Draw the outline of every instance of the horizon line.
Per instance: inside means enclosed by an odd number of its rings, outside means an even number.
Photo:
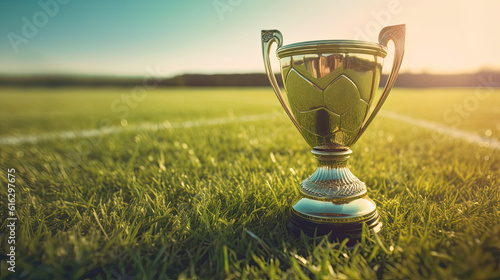
[[[187,72],[171,75],[135,75],[91,73],[16,73],[0,72],[0,78],[112,78],[116,79],[129,78],[141,79],[147,76],[151,76],[165,78],[167,79],[181,76],[198,75],[202,76],[233,75],[267,75],[266,72],[236,72],[232,73],[226,72],[217,72],[213,73],[199,72],[192,72]],[[421,71],[420,72],[410,71],[401,72],[397,75],[420,75],[443,76],[449,76],[472,75],[484,73],[500,73],[500,69],[480,69],[478,70],[465,72],[443,72]],[[276,71],[275,75],[279,75],[281,73]],[[389,74],[381,74],[386,76]]]

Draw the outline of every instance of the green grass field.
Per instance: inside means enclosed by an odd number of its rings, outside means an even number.
[[[286,224],[289,207],[300,197],[297,185],[314,171],[316,163],[307,145],[285,115],[270,88],[157,89],[133,99],[129,88],[78,89],[2,88],[0,92],[0,139],[69,131],[116,129],[113,133],[88,137],[68,139],[52,136],[35,143],[3,144],[0,148],[2,199],[1,278],[10,279],[309,279],[500,279],[500,151],[379,115],[352,149],[351,171],[367,184],[370,196],[377,204],[384,226],[379,234],[366,231],[362,240],[352,248],[346,246],[346,240],[336,243],[304,236],[296,238],[287,231]],[[493,139],[500,139],[500,89],[478,97],[473,89],[394,89],[382,110],[418,119],[430,121]],[[7,178],[8,168],[16,168],[16,273],[7,271]],[[162,124],[159,129],[148,129],[147,123]],[[263,117],[239,122],[249,115]],[[228,121],[216,123],[213,119]]]

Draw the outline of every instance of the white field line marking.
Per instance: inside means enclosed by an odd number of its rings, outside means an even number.
[[[167,121],[160,123],[144,123],[140,125],[126,127],[116,126],[97,129],[74,131],[67,131],[37,134],[36,135],[14,136],[0,138],[0,146],[16,145],[28,143],[35,144],[41,141],[57,139],[70,139],[95,137],[103,135],[114,134],[120,133],[124,131],[151,131],[162,130],[172,128],[185,128],[216,125],[241,122],[248,122],[264,120],[275,118],[277,114],[262,114],[260,115],[249,115],[238,117],[230,117],[193,121],[188,121],[175,123],[171,123]],[[483,137],[473,133],[453,128],[440,124],[410,117],[387,111],[379,111],[381,116],[435,131],[456,138],[485,147],[489,147],[500,151],[500,142],[494,139]]]
[[[388,118],[406,123],[431,130],[459,139],[472,143],[476,144],[482,147],[488,147],[493,149],[500,150],[500,143],[498,140],[491,138],[483,137],[479,135],[440,124],[424,120],[414,118],[402,115],[392,112],[384,111],[380,111],[380,115]]]
[[[232,123],[249,122],[272,119],[277,117],[277,114],[262,114],[260,115],[249,115],[237,117],[231,117],[217,118],[202,120],[190,121],[171,123],[167,121],[160,123],[144,123],[139,125],[126,127],[118,126],[106,127],[98,129],[94,129],[77,131],[66,131],[46,133],[29,135],[4,137],[0,138],[0,146],[16,145],[28,143],[33,144],[43,141],[57,139],[70,139],[95,137],[103,135],[114,134],[120,133],[126,131],[154,131],[175,128],[188,128],[202,126],[211,126]]]

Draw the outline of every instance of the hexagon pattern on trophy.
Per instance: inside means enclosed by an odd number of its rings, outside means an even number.
[[[312,147],[329,148],[340,148],[352,145],[366,117],[373,97],[374,85],[374,79],[380,70],[377,66],[377,59],[374,55],[354,54],[308,54],[282,58],[281,70],[290,107],[300,126],[305,139]]]

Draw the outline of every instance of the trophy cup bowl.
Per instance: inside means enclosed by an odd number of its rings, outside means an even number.
[[[300,185],[301,199],[291,208],[288,226],[295,234],[301,231],[310,236],[329,235],[330,240],[349,238],[354,240],[360,238],[364,224],[376,232],[380,231],[382,225],[374,202],[368,197],[366,185],[350,172],[346,163],[352,152],[350,148],[359,138],[379,111],[396,80],[404,53],[405,25],[396,25],[383,28],[379,36],[379,44],[354,40],[333,40],[302,42],[283,46],[283,35],[277,30],[263,30],[261,34],[263,55],[266,72],[278,99],[293,123],[310,146],[318,164],[316,171]],[[392,70],[381,94],[377,94],[383,62],[387,52],[387,43],[391,40],[395,43],[395,54]],[[273,43],[277,43],[276,55],[279,59],[282,77],[288,105],[279,87],[271,67],[269,54]]]

